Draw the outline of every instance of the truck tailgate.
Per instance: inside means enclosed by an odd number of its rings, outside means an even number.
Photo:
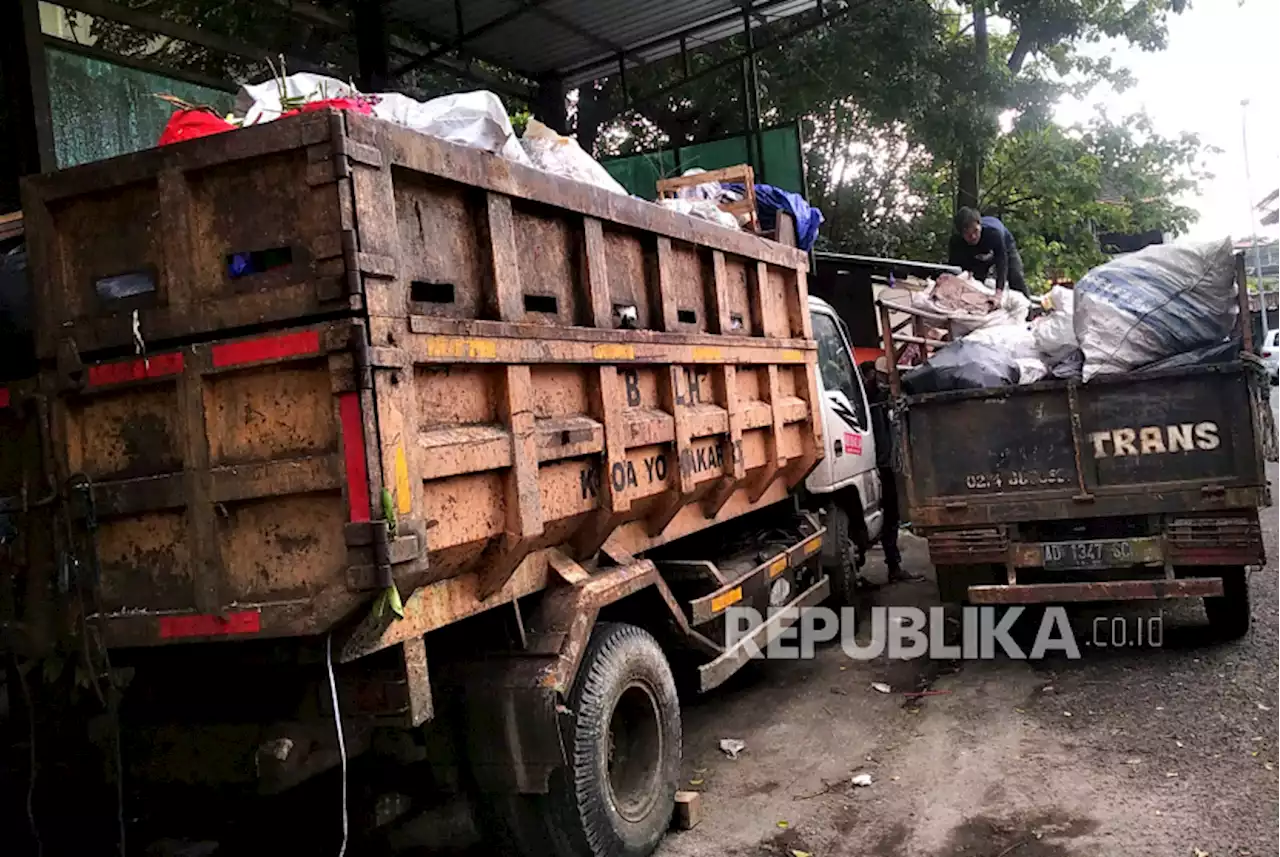
[[[911,521],[925,527],[1103,515],[1150,514],[1255,505],[1254,494],[1266,486],[1258,438],[1249,370],[1241,363],[1234,363],[1097,379],[1087,385],[1054,381],[1020,387],[927,394],[906,399],[904,457]]]

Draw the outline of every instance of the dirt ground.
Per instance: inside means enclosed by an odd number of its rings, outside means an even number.
[[[1222,645],[1208,640],[1199,601],[1164,608],[1162,647],[1082,648],[1082,659],[1008,660],[954,662],[850,660],[837,645],[822,649],[812,661],[755,664],[708,698],[690,700],[685,710],[684,788],[702,792],[703,821],[691,831],[669,835],[659,857],[739,855],[899,857],[1083,857],[1087,855],[1177,855],[1218,857],[1277,854],[1277,515],[1275,508],[1263,511],[1269,566],[1250,577],[1254,630],[1242,641]],[[1078,640],[1091,641],[1094,617],[1124,617],[1130,641],[1139,622],[1155,615],[1155,607],[1101,605],[1072,613]],[[873,593],[874,603],[928,605],[936,598],[931,579],[882,587]],[[908,565],[931,576],[923,541],[903,537]],[[745,740],[746,750],[734,761],[717,748],[725,736]],[[883,564],[873,555],[868,576],[883,580]],[[855,789],[851,777],[870,773],[873,785]],[[875,691],[871,682],[888,683],[891,694]],[[917,698],[902,694],[926,689],[937,693]]]

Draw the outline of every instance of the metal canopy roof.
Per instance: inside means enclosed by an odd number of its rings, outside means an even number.
[[[683,45],[692,49],[742,32],[748,14],[753,27],[822,6],[822,0],[579,0],[392,0],[384,8],[389,20],[402,22],[440,42],[436,49],[414,61],[413,66],[455,51],[470,54],[536,81],[560,80],[567,89],[618,71],[624,62],[629,68],[679,53]]]

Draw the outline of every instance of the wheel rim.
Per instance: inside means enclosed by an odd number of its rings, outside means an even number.
[[[633,682],[623,689],[615,705],[610,719],[608,739],[607,778],[613,803],[620,815],[628,821],[641,821],[653,807],[659,796],[658,783],[663,752],[663,740],[657,699],[650,687],[640,682]]]

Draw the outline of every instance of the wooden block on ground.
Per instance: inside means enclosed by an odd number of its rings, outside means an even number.
[[[675,797],[675,807],[673,817],[673,827],[680,830],[690,830],[701,821],[701,793],[694,791],[677,791]]]

